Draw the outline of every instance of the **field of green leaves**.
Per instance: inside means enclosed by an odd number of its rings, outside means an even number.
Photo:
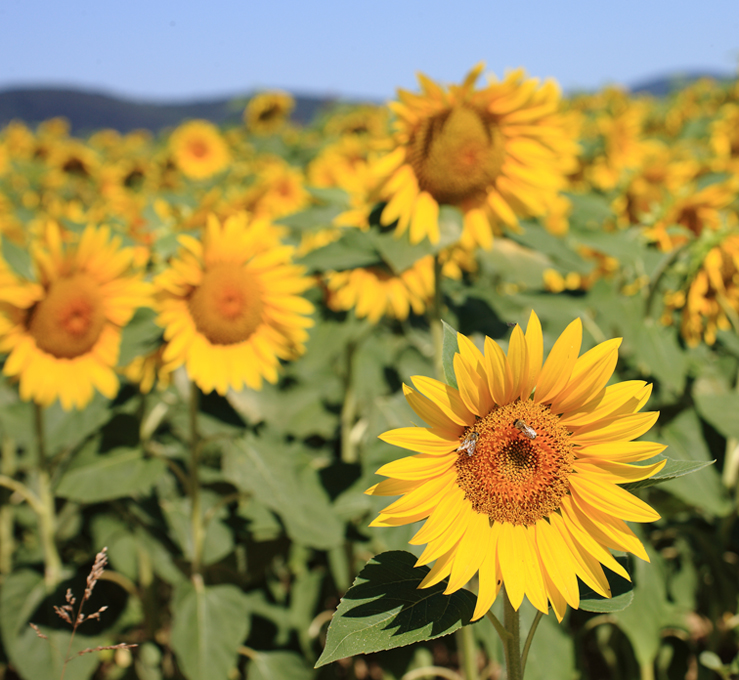
[[[461,84],[444,86],[421,76],[419,92],[401,92],[389,106],[334,106],[304,128],[290,124],[291,97],[267,92],[248,102],[242,125],[226,129],[195,120],[159,136],[103,130],[75,139],[60,118],[31,129],[17,121],[0,131],[0,680],[237,680],[389,680],[519,678],[533,680],[727,678],[739,676],[739,86],[702,79],[661,99],[611,89],[568,97],[518,71],[485,83],[477,68]],[[539,506],[503,482],[478,503],[462,535],[450,519],[477,491],[461,468],[491,461],[495,438],[541,459],[562,444],[558,504]],[[423,464],[446,459],[459,476],[445,488],[447,471],[425,483],[395,460],[418,453]],[[616,392],[606,385],[626,384],[635,403],[623,420],[596,410]],[[587,439],[589,412],[613,426],[599,439]],[[624,452],[641,436],[661,446],[638,458]],[[567,513],[573,499],[595,509],[581,524]],[[490,417],[532,406],[502,430]],[[609,447],[610,459],[587,462],[595,441]],[[597,594],[603,572],[614,597]],[[648,424],[613,427],[659,412]]]

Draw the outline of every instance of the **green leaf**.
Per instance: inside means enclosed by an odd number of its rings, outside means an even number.
[[[454,355],[459,352],[457,331],[448,324],[442,320],[443,332],[443,338],[442,359],[445,378],[447,384],[458,389],[458,385],[453,365]]]
[[[249,630],[248,598],[241,590],[232,585],[201,586],[196,588],[190,581],[177,588],[173,599],[171,643],[183,674],[190,680],[228,680],[230,672],[236,665],[238,647],[244,640]]]
[[[65,411],[57,401],[44,411],[44,422],[45,436],[53,452],[65,449],[73,449],[97,432],[111,417],[111,402],[101,394],[95,393],[94,397],[84,409],[79,410]]]
[[[580,609],[591,612],[606,613],[621,611],[630,605],[633,599],[633,584],[619,575],[609,570],[604,570],[611,588],[612,598],[605,598],[580,581]],[[626,558],[616,558],[626,568]]]
[[[627,490],[632,491],[653,486],[669,480],[677,478],[694,473],[706,467],[715,464],[715,460],[700,462],[695,461],[675,460],[661,455],[640,464],[643,465],[652,464],[666,458],[667,462],[660,472],[653,476],[647,479],[623,485]]]
[[[54,629],[39,625],[40,630],[48,639],[42,639],[28,626],[12,641],[12,645],[7,648],[9,657],[18,672],[24,680],[46,680],[60,678],[71,635],[71,631]],[[77,632],[72,642],[65,677],[76,680],[86,680],[91,677],[100,664],[100,657],[94,652],[78,656],[82,650],[110,643],[102,636],[90,637]]]
[[[314,676],[313,672],[306,664],[302,657],[292,652],[275,651],[277,652],[259,652],[249,661],[247,673],[249,680],[310,680]]]
[[[375,248],[370,237],[359,229],[347,228],[345,233],[340,239],[309,253],[297,261],[297,264],[302,264],[312,271],[326,271],[331,270],[340,271],[360,267],[380,264],[382,260]]]
[[[2,256],[13,271],[13,272],[27,280],[35,280],[32,261],[29,251],[17,245],[3,235],[1,246]]]
[[[662,384],[676,394],[682,393],[685,383],[688,363],[686,355],[681,349],[678,342],[675,329],[666,327],[657,321],[639,318],[633,327],[636,335],[631,338],[632,342],[631,346],[639,368],[644,375],[651,375],[658,379]]]
[[[713,393],[709,394],[699,393],[696,389],[693,394],[697,409],[701,417],[713,426],[719,432],[727,438],[734,438],[739,439],[739,419],[737,415],[739,411],[739,394],[735,392],[720,394]]]
[[[396,232],[388,233],[382,233],[370,230],[369,234],[376,249],[380,254],[384,262],[392,269],[395,274],[399,275],[414,265],[417,261],[434,253],[435,249],[427,238],[420,243],[411,245],[407,233],[397,237]]]
[[[308,231],[332,227],[332,223],[335,217],[345,210],[345,208],[334,205],[312,207],[300,212],[294,213],[281,218],[275,222],[284,225],[296,230],[304,231]]]
[[[84,503],[95,503],[129,496],[146,494],[166,469],[165,463],[159,459],[145,459],[141,449],[118,448],[104,454],[90,454],[78,456],[73,465],[63,476],[56,491],[57,496]]]
[[[419,589],[419,585],[429,571],[428,567],[414,567],[416,557],[404,551],[391,551],[376,556],[367,563],[341,601],[329,627],[325,648],[316,665],[320,667],[333,661],[358,654],[390,649],[446,635],[469,623],[475,606],[475,596],[467,590],[461,589],[450,595],[444,595],[445,584],[441,583],[429,588]]]
[[[124,367],[131,363],[137,357],[146,355],[152,352],[161,344],[163,330],[155,322],[157,314],[153,309],[145,308],[139,308],[131,320],[124,328],[122,333],[118,367]]]
[[[344,525],[336,515],[315,471],[310,465],[310,461],[300,450],[299,446],[284,443],[276,438],[260,438],[246,437],[226,445],[222,465],[225,478],[241,490],[250,493],[259,501],[278,515],[284,522],[288,534],[297,544],[323,549],[328,549],[344,543]]]
[[[42,575],[32,570],[20,570],[5,576],[0,593],[0,628],[4,648],[10,660],[23,678],[29,680],[46,680],[60,677],[64,658],[71,634],[66,630],[53,630],[41,627],[42,632],[50,639],[45,640],[38,637],[28,624],[47,594]],[[68,676],[84,680],[92,675],[100,662],[96,654],[88,654],[70,661]],[[103,644],[98,638],[92,639],[83,635],[76,635],[73,643],[72,656],[83,649]]]
[[[635,559],[633,574],[635,582],[633,604],[625,610],[611,614],[619,627],[628,637],[640,666],[652,664],[658,653],[662,642],[661,631],[665,628],[686,628],[683,614],[678,607],[668,600],[666,588],[667,574],[663,559],[644,541],[651,563]]]
[[[701,509],[710,514],[722,517],[732,511],[733,505],[714,466],[709,465],[698,474],[688,477],[684,476],[667,481],[662,488],[687,503]],[[712,462],[712,457],[703,438],[699,419],[694,410],[685,410],[661,430],[661,438],[670,448],[672,453],[685,461],[708,463]]]

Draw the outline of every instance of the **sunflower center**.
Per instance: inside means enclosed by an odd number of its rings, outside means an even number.
[[[248,339],[261,323],[263,307],[262,292],[256,280],[243,265],[228,262],[214,265],[207,270],[200,285],[192,294],[189,300],[189,307],[196,327],[212,344],[225,345],[237,343]]]
[[[208,153],[208,145],[202,140],[197,139],[193,140],[189,143],[189,148],[191,155],[197,158],[204,158]]]
[[[450,110],[423,120],[411,135],[408,148],[408,159],[419,181],[420,188],[430,193],[438,203],[456,204],[483,200],[489,187],[499,174],[504,157],[504,138],[491,116],[483,111],[464,105],[458,105]]]
[[[102,296],[98,283],[87,274],[79,273],[70,276],[57,279],[50,285],[45,298],[35,305],[29,315],[27,323],[29,332],[34,339],[38,348],[58,358],[73,358],[88,352],[98,340],[106,320]]]
[[[458,485],[477,512],[488,515],[491,521],[530,526],[558,509],[569,488],[568,479],[573,469],[574,454],[569,432],[550,411],[548,407],[526,400],[512,403],[496,409],[467,429],[460,442],[469,441],[472,431],[478,434],[473,448],[469,446],[460,453],[456,464]]]

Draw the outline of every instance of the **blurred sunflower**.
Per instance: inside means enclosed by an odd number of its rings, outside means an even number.
[[[628,574],[609,552],[609,548],[630,552],[648,561],[646,550],[624,521],[650,522],[660,517],[652,508],[617,485],[651,477],[663,467],[664,461],[642,467],[628,464],[660,454],[664,446],[648,442],[632,442],[656,422],[658,413],[638,413],[651,394],[651,386],[639,380],[606,386],[615,368],[620,339],[607,340],[578,358],[582,336],[580,319],[571,323],[556,342],[544,364],[541,325],[533,312],[526,333],[515,326],[507,354],[492,340],[486,337],[484,356],[468,338],[458,333],[459,352],[453,362],[459,389],[423,376],[412,379],[418,391],[404,386],[407,402],[429,427],[400,428],[381,435],[383,441],[420,453],[384,465],[377,473],[390,478],[366,491],[373,496],[404,496],[381,511],[371,526],[396,526],[427,520],[410,543],[427,545],[417,564],[436,562],[420,586],[428,587],[449,576],[446,594],[460,589],[479,571],[479,592],[473,620],[486,614],[503,583],[512,606],[518,610],[525,594],[536,608],[547,614],[549,602],[560,621],[568,605],[579,607],[578,577],[605,598],[612,594],[601,564],[628,579]]]
[[[463,211],[465,231],[476,244],[490,249],[495,229],[501,224],[516,228],[519,215],[544,215],[548,201],[566,186],[565,174],[574,169],[578,148],[565,116],[559,113],[560,95],[555,82],[549,81],[540,87],[538,79],[525,79],[523,70],[512,71],[503,82],[493,82],[483,89],[474,89],[483,66],[479,65],[470,72],[462,84],[446,89],[420,74],[421,95],[399,90],[399,101],[389,104],[397,116],[396,149],[378,161],[374,171],[384,182],[381,197],[388,201],[382,215],[382,225],[390,225],[396,221],[399,235],[409,229],[411,243],[417,243],[428,237],[433,244],[439,241],[438,213],[440,204],[455,205]]]
[[[689,346],[695,347],[703,340],[709,345],[714,345],[718,330],[726,331],[731,329],[733,323],[739,330],[739,234],[729,233],[719,244],[709,249],[698,269],[687,285],[687,292],[681,291],[666,295],[666,315],[663,321],[669,324],[672,311],[676,309],[682,309],[681,332]]]
[[[253,185],[249,187],[243,200],[243,207],[255,215],[267,219],[275,219],[298,211],[306,207],[310,202],[310,195],[305,188],[305,181],[304,174],[301,168],[292,166],[279,157],[265,157],[255,167],[256,179]]]
[[[739,186],[739,175],[726,181],[714,183],[697,191],[692,184],[685,185],[664,208],[658,219],[649,227],[644,230],[647,237],[655,241],[661,250],[668,251],[685,243],[692,237],[699,237],[705,230],[718,231],[727,220],[732,227],[737,225],[737,214],[724,210],[735,200]],[[692,234],[676,233],[670,228],[677,224]]]
[[[326,274],[328,294],[327,305],[335,311],[354,310],[357,317],[362,318],[366,317],[373,323],[377,323],[384,315],[403,320],[407,318],[411,310],[416,314],[423,314],[433,294],[434,285],[433,256],[426,256],[398,275],[394,274],[386,267],[369,267],[337,272],[330,272]]]
[[[311,303],[299,296],[314,283],[303,275],[304,269],[291,263],[293,248],[278,243],[270,224],[263,220],[249,221],[245,213],[229,217],[222,225],[214,215],[210,216],[201,242],[189,236],[180,236],[181,249],[169,268],[155,279],[160,325],[164,327],[164,337],[168,344],[162,356],[163,362],[173,369],[184,363],[190,377],[205,392],[226,393],[228,389],[261,388],[263,379],[276,383],[280,359],[293,359],[302,353],[308,336],[306,329],[314,324],[308,316],[313,310]]]
[[[114,369],[118,356],[122,330],[138,307],[150,305],[149,285],[142,281],[142,276],[131,271],[134,249],[120,247],[120,238],[111,238],[109,228],[86,228],[75,246],[63,247],[60,230],[55,223],[47,226],[44,240],[31,243],[31,253],[37,274],[37,281],[28,281],[14,275],[5,276],[0,285],[0,351],[9,353],[3,369],[4,374],[19,379],[21,398],[46,406],[59,399],[64,409],[83,408],[92,398],[94,388],[110,399],[117,394],[118,382]]]
[[[170,136],[169,145],[176,164],[185,176],[195,179],[205,179],[226,169],[231,159],[229,150],[217,127],[205,120],[193,120],[179,126]]]
[[[249,131],[259,135],[265,135],[272,134],[280,130],[285,124],[295,106],[295,102],[292,96],[285,92],[275,91],[262,93],[251,98],[246,107],[243,115],[244,121]]]

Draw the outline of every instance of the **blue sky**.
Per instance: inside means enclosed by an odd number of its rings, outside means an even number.
[[[416,88],[415,73],[420,70],[443,82],[457,82],[478,60],[486,61],[487,71],[502,74],[506,68],[524,66],[531,75],[556,78],[565,90],[597,88],[608,83],[634,84],[657,75],[697,70],[735,73],[739,59],[739,1],[733,0],[677,1],[624,0],[610,3],[576,0],[566,2],[457,0],[326,2],[271,0],[232,2],[192,0],[97,0],[0,0],[0,89],[24,85],[64,85],[105,91],[142,100],[184,100],[241,94],[257,89],[281,88],[300,93],[385,100],[392,97],[396,87]]]

